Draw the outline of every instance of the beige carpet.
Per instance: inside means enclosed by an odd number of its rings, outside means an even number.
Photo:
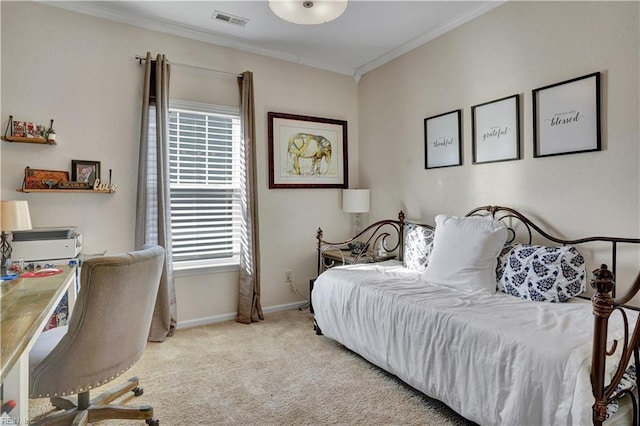
[[[312,317],[308,311],[291,310],[266,315],[265,321],[246,326],[232,321],[194,328],[177,330],[176,334],[163,343],[150,343],[142,359],[121,378],[139,375],[145,394],[139,397],[126,397],[127,403],[133,405],[148,404],[154,406],[155,415],[164,426],[237,424],[250,425],[390,424],[399,425],[462,425],[471,424],[440,403],[428,398],[324,336],[316,336],[312,328]],[[30,414],[37,416],[51,409],[47,399],[32,400]],[[103,421],[99,425],[119,425],[136,424],[131,421]]]

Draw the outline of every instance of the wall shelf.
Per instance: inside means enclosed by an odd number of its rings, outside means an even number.
[[[46,139],[42,138],[34,138],[18,137],[8,136],[4,136],[0,138],[1,139],[8,142],[28,143],[37,144],[52,145],[56,145],[56,141],[50,141]]]
[[[116,192],[115,190],[105,190],[83,189],[22,189],[20,188],[15,190],[18,192],[25,193],[86,193],[107,194],[112,194]]]

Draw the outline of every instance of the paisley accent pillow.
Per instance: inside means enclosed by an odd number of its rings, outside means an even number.
[[[498,290],[503,291],[502,284],[502,278],[510,255],[516,244],[512,243],[506,243],[501,251],[498,256],[496,271],[496,278],[498,285]]]
[[[624,391],[631,391],[635,389],[637,385],[637,379],[635,365],[631,364],[627,369],[623,375],[621,380],[616,387],[613,393],[614,395],[618,395]],[[619,406],[618,397],[610,402],[607,406],[606,420],[607,419],[618,411]]]
[[[433,245],[434,234],[434,230],[425,226],[409,223],[404,223],[404,237],[403,256],[404,266],[409,269],[420,272],[424,271],[428,263]]]
[[[550,302],[565,302],[569,299],[584,292],[586,288],[586,278],[585,261],[582,255],[572,246],[553,247],[524,244],[518,244],[512,245],[506,244],[498,258],[497,277],[499,289],[505,293],[527,300]]]

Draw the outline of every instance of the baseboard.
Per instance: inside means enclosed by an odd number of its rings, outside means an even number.
[[[214,323],[232,320],[236,320],[237,313],[233,312],[233,313],[222,314],[208,317],[179,321],[176,326],[179,329],[187,328],[211,324]],[[299,308],[309,302],[301,301],[303,302],[297,302],[286,304],[267,307],[263,307],[263,312],[264,314]]]

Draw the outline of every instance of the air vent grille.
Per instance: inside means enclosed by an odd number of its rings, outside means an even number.
[[[220,21],[239,26],[244,27],[249,21],[248,19],[236,16],[223,12],[215,10],[211,18],[211,19]]]

